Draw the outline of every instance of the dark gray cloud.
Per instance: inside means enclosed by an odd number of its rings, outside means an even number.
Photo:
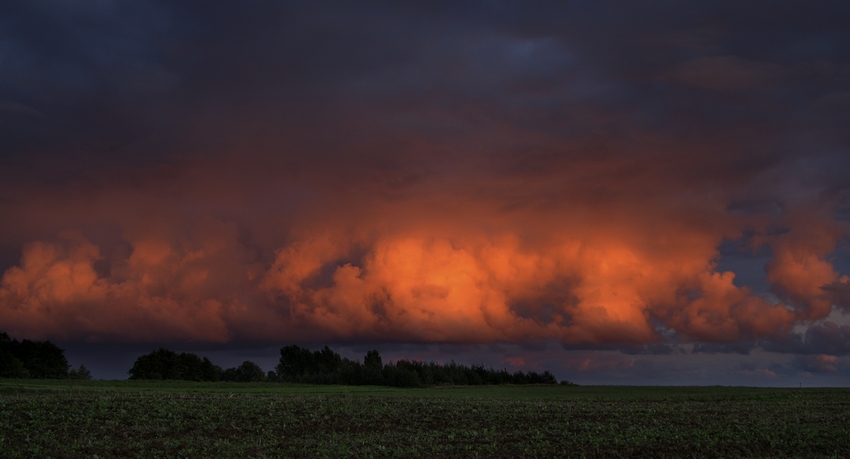
[[[784,341],[769,341],[762,343],[761,347],[765,350],[771,352],[791,353],[808,355],[823,354],[835,356],[844,356],[850,354],[850,326],[841,325],[828,321],[822,324],[810,326],[804,333],[790,333]]]
[[[756,345],[752,342],[742,341],[743,342],[727,343],[707,343],[703,342],[695,343],[692,349],[692,353],[697,353],[718,354],[716,353],[727,354],[732,353],[746,355],[753,351]]]
[[[841,367],[844,366],[842,360],[834,356],[828,355],[802,355],[796,357],[795,365],[803,371],[813,373],[837,373]]]
[[[836,306],[846,312],[850,312],[850,282],[835,282],[821,287],[824,290],[830,293]]]
[[[673,345],[657,343],[645,345],[641,346],[624,347],[619,350],[624,354],[631,355],[662,355],[681,354],[687,352],[678,345]]]

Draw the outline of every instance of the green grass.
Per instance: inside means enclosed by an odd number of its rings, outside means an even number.
[[[553,386],[455,387],[418,389],[262,384],[118,381],[42,381],[0,380],[0,449],[3,457],[53,457],[57,458],[130,457],[640,457],[850,457],[850,389],[769,389],[714,387],[575,387]]]

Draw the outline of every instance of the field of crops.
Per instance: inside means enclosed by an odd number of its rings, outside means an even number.
[[[204,458],[209,457],[708,457],[850,457],[850,389],[795,389],[620,387],[572,387],[556,386],[406,389],[332,386],[295,386],[272,384],[93,382],[0,380],[0,449],[3,457],[83,458],[126,457]]]

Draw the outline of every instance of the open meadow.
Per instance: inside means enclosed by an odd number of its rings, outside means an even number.
[[[4,457],[81,458],[127,457],[166,458],[247,457],[784,457],[850,457],[850,389],[773,389],[718,387],[588,387],[565,386],[441,387],[421,389],[263,384],[120,381],[74,381],[0,380],[0,447]]]

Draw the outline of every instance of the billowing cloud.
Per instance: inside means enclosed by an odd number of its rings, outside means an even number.
[[[812,24],[789,32],[784,24],[796,11],[756,11],[761,29],[702,21],[678,8],[666,15],[631,10],[608,14],[593,7],[537,12],[504,5],[483,16],[459,6],[430,12],[403,5],[344,6],[335,14],[310,6],[259,2],[243,9],[142,2],[96,9],[70,5],[42,8],[14,2],[5,18],[2,88],[3,151],[0,190],[2,279],[0,283],[0,324],[15,336],[89,341],[519,343],[557,342],[565,346],[617,344],[632,354],[671,355],[680,343],[698,343],[693,352],[749,351],[755,342],[793,342],[795,327],[808,326],[847,306],[848,274],[836,254],[850,233],[845,213],[850,199],[850,153],[841,111],[824,109],[824,102],[846,93],[848,42],[826,8]],[[762,272],[740,274],[722,268],[720,246],[731,241],[770,257]],[[826,323],[810,329],[811,354],[844,355],[847,333]],[[574,363],[574,368],[628,364],[636,359],[620,355],[617,361]],[[68,14],[105,26],[84,30],[61,18]],[[761,275],[770,292],[757,291],[739,280]],[[52,31],[45,39],[31,30]]]
[[[4,274],[0,288],[0,300],[3,304],[2,320],[6,327],[25,336],[43,336],[63,339],[76,338],[125,341],[171,339],[177,338],[218,342],[228,341],[231,333],[226,322],[228,310],[240,308],[239,298],[233,295],[242,288],[239,284],[250,282],[250,274],[240,259],[243,255],[232,239],[232,229],[217,222],[200,222],[193,239],[186,241],[178,248],[156,239],[133,240],[131,256],[113,263],[109,273],[98,273],[98,263],[104,260],[99,248],[78,234],[64,233],[53,242],[38,241],[26,245],[20,265],[9,269]]]
[[[791,353],[811,355],[816,354],[825,354],[843,356],[850,354],[850,326],[837,324],[827,320],[822,323],[809,326],[804,333],[793,333],[779,341],[768,341],[764,343],[764,348],[769,351],[787,353]]]
[[[658,235],[640,219],[630,215],[613,222],[583,208],[596,234],[555,224],[553,230],[537,229],[534,241],[522,236],[527,227],[505,223],[502,215],[487,218],[486,209],[478,210],[481,225],[499,229],[491,232],[467,223],[465,215],[447,213],[424,219],[400,210],[398,216],[375,225],[369,218],[352,222],[346,231],[307,216],[314,230],[300,230],[294,240],[262,256],[263,248],[243,244],[238,225],[205,218],[180,235],[126,231],[127,253],[105,258],[103,249],[80,235],[63,234],[57,240],[26,243],[20,263],[5,272],[0,289],[4,322],[20,333],[50,336],[122,336],[127,339],[180,339],[224,341],[235,338],[274,341],[281,336],[341,340],[377,340],[473,343],[502,341],[519,342],[553,339],[566,343],[652,343],[664,340],[664,334],[673,332],[682,340],[727,342],[785,336],[798,321],[824,318],[831,311],[826,286],[839,278],[828,266],[828,250],[813,251],[782,238],[781,250],[801,250],[800,269],[787,263],[775,270],[769,263],[767,277],[788,302],[775,304],[734,284],[734,272],[716,272],[717,246],[723,237],[674,218],[653,224],[680,226],[679,231]],[[524,210],[522,222],[540,225],[551,217]]]

